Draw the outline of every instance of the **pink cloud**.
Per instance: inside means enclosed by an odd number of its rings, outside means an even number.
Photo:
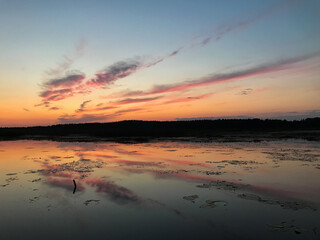
[[[72,86],[80,84],[85,78],[85,76],[86,75],[78,73],[80,74],[75,74],[67,75],[66,77],[60,78],[52,79],[45,83],[44,86],[49,89],[57,88],[72,87]]]
[[[195,101],[207,98],[213,95],[215,93],[208,93],[210,94],[206,94],[194,97],[188,97],[176,99],[165,101],[167,102],[163,102],[163,104],[181,103],[189,102],[194,101]]]
[[[210,85],[236,81],[251,77],[258,76],[290,69],[294,69],[296,67],[295,64],[320,56],[320,52],[316,52],[316,53],[299,56],[294,58],[290,58],[278,61],[267,63],[242,70],[231,72],[230,73],[212,74],[206,77],[205,77],[191,81],[186,81],[178,83],[172,84],[155,85],[154,87],[147,91],[133,91],[125,93],[124,96],[143,96],[153,94],[158,94],[171,92],[175,92],[197,87],[202,87]]]
[[[116,114],[121,114],[130,112],[134,112],[144,110],[143,108],[137,108],[131,109],[133,108],[129,109],[125,109],[117,111]]]
[[[116,102],[113,102],[114,104],[121,105],[127,104],[140,103],[153,101],[158,99],[162,97],[160,96],[156,97],[148,98],[128,98],[120,100]]]
[[[117,80],[128,76],[134,73],[138,70],[144,67],[141,61],[140,61],[136,59],[129,59],[125,61],[120,61],[115,63],[104,70],[95,74],[95,78],[88,80],[84,85],[87,87],[98,87],[103,86],[107,84],[110,84]]]
[[[80,117],[75,116],[77,115],[63,115],[58,118],[58,122],[61,123],[65,124],[76,123],[84,123],[91,122],[106,121],[109,117],[108,115],[104,115],[90,114],[92,115],[86,114],[84,114]]]
[[[88,109],[82,109],[81,111],[82,113],[89,112],[96,112],[110,110],[118,108],[114,106],[107,106],[105,107],[96,108]],[[77,112],[79,112],[78,109]]]

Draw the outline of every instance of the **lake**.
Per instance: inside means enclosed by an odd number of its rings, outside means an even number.
[[[161,141],[141,143],[91,142],[62,142],[21,140],[22,141],[0,141],[0,239],[167,239],[320,239],[320,142],[302,140],[247,142],[197,142]]]

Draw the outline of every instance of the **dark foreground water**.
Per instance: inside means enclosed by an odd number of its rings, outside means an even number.
[[[320,239],[320,142],[282,141],[251,143],[203,143],[163,142],[132,144],[108,143],[62,143],[46,141],[1,141],[0,146],[0,239],[172,239]],[[74,194],[74,179],[77,186]]]

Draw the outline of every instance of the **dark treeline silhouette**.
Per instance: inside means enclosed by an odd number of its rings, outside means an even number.
[[[13,139],[67,139],[65,138],[82,139],[89,138],[102,139],[118,137],[144,137],[148,138],[169,137],[201,137],[205,138],[216,137],[226,137],[236,135],[247,134],[252,136],[256,135],[281,133],[283,137],[308,137],[312,138],[319,135],[320,125],[320,118],[308,118],[308,119],[296,121],[276,120],[246,119],[230,119],[208,120],[178,121],[150,121],[130,120],[117,122],[103,123],[64,124],[48,126],[24,127],[6,127],[0,128],[0,139],[4,140]]]

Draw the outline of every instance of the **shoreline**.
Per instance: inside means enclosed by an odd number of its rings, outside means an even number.
[[[206,136],[201,135],[189,136],[109,136],[94,136],[77,134],[63,135],[32,135],[10,136],[0,136],[0,141],[32,140],[39,141],[46,141],[46,140],[58,142],[112,142],[129,143],[152,142],[166,141],[179,142],[259,142],[266,141],[289,140],[299,140],[312,141],[316,142],[320,141],[320,130],[310,130],[306,131],[285,131],[263,132],[232,132],[234,133],[226,132],[224,133],[220,132],[214,135]]]

